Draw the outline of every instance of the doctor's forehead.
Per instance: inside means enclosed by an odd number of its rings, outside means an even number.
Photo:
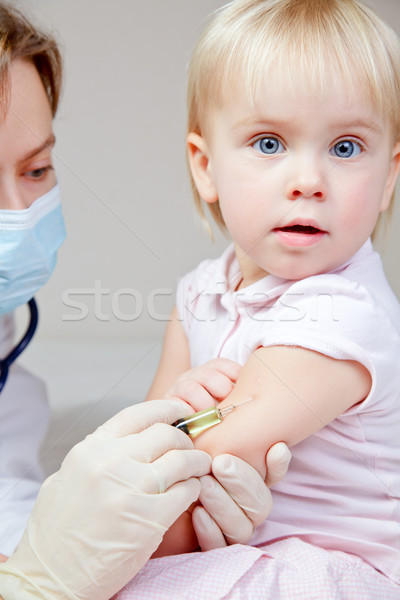
[[[52,114],[50,104],[41,79],[36,69],[32,63],[21,60],[16,60],[11,63],[9,93],[4,113],[0,122],[0,154],[6,145],[9,152],[16,151],[27,158],[48,146],[52,147],[55,142],[52,126]]]

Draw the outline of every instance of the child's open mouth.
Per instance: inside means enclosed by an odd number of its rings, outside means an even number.
[[[328,233],[312,225],[293,224],[284,227],[276,228],[273,230],[283,243],[290,246],[309,246],[318,243]]]
[[[301,233],[306,234],[311,234],[311,235],[322,232],[321,231],[321,230],[312,226],[294,225],[292,226],[291,226],[280,228],[281,231],[288,231]]]

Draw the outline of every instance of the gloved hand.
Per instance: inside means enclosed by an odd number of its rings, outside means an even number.
[[[198,498],[201,487],[198,477],[210,472],[211,458],[205,453],[194,449],[190,438],[177,429],[166,425],[190,413],[190,407],[177,399],[148,402],[125,409],[71,450],[59,470],[44,483],[30,518],[23,538],[14,555],[0,567],[0,594],[6,600],[107,600],[124,586],[140,569],[158,546],[166,529]]]
[[[213,460],[212,469],[214,477],[207,475],[200,478],[202,487],[199,499],[202,505],[195,508],[192,514],[192,521],[200,547],[204,551],[234,543],[247,543],[253,534],[256,527],[266,519],[272,508],[272,499],[269,487],[281,480],[286,474],[292,454],[284,443],[280,442],[271,447],[266,457],[267,471],[267,478],[265,483],[256,470],[241,459],[227,454],[218,456]]]
[[[191,406],[194,412],[213,406],[225,398],[231,393],[233,389],[242,367],[237,363],[229,359],[223,358],[217,358],[210,361],[201,366],[193,368],[183,373],[176,381],[172,388],[169,389],[165,397],[168,398],[178,398],[183,400]]]

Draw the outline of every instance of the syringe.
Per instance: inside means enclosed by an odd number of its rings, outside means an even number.
[[[180,419],[172,424],[191,437],[194,438],[207,429],[212,427],[220,423],[224,417],[233,411],[238,407],[254,399],[250,398],[236,405],[230,405],[219,408],[214,406],[195,413],[185,418]]]

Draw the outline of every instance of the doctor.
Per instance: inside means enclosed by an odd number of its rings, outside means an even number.
[[[38,449],[48,420],[45,390],[42,383],[17,365],[13,365],[0,397],[0,556],[0,596],[6,600],[54,599],[105,600],[121,589],[141,568],[160,544],[163,534],[187,507],[199,498],[207,508],[194,511],[195,526],[202,550],[226,544],[226,539],[246,543],[255,527],[272,509],[269,490],[253,469],[238,459],[227,456],[217,457],[212,464],[209,455],[195,449],[187,436],[169,424],[188,414],[188,405],[179,399],[154,401],[125,409],[72,449],[60,469],[41,486]],[[52,164],[51,152],[55,142],[52,123],[58,104],[61,76],[61,60],[55,42],[32,26],[20,13],[0,3],[0,357],[8,356],[14,344],[12,311],[29,300],[49,278],[55,265],[57,250],[65,236],[60,201],[60,194]],[[285,445],[273,447],[268,456],[270,483],[281,478],[286,471],[290,454]],[[200,477],[213,472],[213,485],[202,486]]]

